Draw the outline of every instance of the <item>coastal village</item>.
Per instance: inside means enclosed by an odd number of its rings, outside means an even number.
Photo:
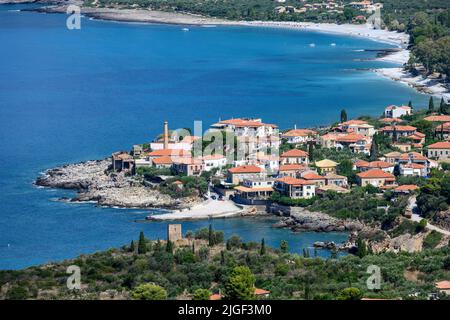
[[[210,130],[231,133],[246,152],[239,158],[233,157],[230,145],[225,145],[222,152],[194,157],[193,152],[196,141],[200,141],[202,137],[189,135],[181,137],[175,131],[170,135],[168,123],[164,123],[163,133],[152,142],[142,145],[134,145],[131,152],[117,152],[112,154],[112,170],[117,171],[127,171],[134,174],[145,168],[152,168],[180,176],[200,176],[207,173],[210,178],[210,191],[215,193],[219,199],[227,198],[244,205],[264,205],[271,201],[274,193],[293,199],[308,199],[327,192],[348,193],[355,186],[365,187],[369,185],[382,191],[391,190],[396,193],[412,193],[420,187],[413,184],[406,185],[397,183],[398,177],[428,177],[431,171],[450,164],[450,115],[434,113],[425,116],[421,122],[428,123],[432,129],[433,143],[427,143],[426,134],[416,127],[405,123],[407,118],[413,116],[414,112],[412,106],[398,106],[392,105],[385,108],[382,118],[370,120],[355,119],[343,121],[325,129],[306,129],[297,128],[281,131],[277,125],[265,123],[260,119],[239,118],[222,120],[212,125]],[[332,149],[336,152],[351,152],[354,156],[351,167],[357,175],[350,182],[348,176],[340,174],[340,162],[328,158],[314,159],[314,150]],[[389,144],[391,151],[381,154],[374,137],[381,137]],[[183,188],[183,183],[178,180],[172,183],[178,188]],[[159,175],[160,180],[166,179],[165,175]]]
[[[327,127],[283,129],[257,118],[236,118],[221,120],[211,125],[208,131],[220,141],[211,140],[207,133],[202,137],[191,134],[190,130],[170,130],[168,121],[164,121],[162,133],[150,142],[134,145],[130,151],[114,152],[111,158],[57,168],[46,174],[39,185],[91,191],[99,188],[96,181],[107,179],[106,191],[123,190],[123,197],[138,198],[143,194],[130,194],[138,181],[144,181],[140,189],[151,190],[154,203],[150,206],[146,203],[142,207],[159,207],[162,195],[180,200],[191,197],[198,199],[188,208],[149,215],[148,220],[167,220],[167,240],[148,240],[141,231],[137,248],[134,240],[115,253],[125,260],[146,257],[166,266],[156,252],[166,252],[182,265],[188,255],[191,261],[209,261],[220,256],[220,264],[225,266],[231,254],[241,254],[235,259],[265,259],[269,257],[284,262],[288,251],[288,242],[282,239],[279,249],[266,249],[264,241],[244,244],[237,234],[225,241],[223,232],[213,230],[212,225],[194,232],[190,230],[183,232],[181,224],[174,224],[174,220],[206,219],[255,214],[259,211],[282,216],[272,227],[287,227],[294,231],[348,232],[348,241],[341,243],[316,241],[293,259],[308,259],[322,249],[328,250],[331,259],[310,259],[318,263],[339,263],[338,252],[345,251],[357,257],[356,263],[363,261],[372,265],[374,260],[360,260],[367,256],[383,260],[385,255],[402,252],[428,258],[429,252],[445,253],[450,237],[448,202],[450,155],[450,116],[444,101],[436,110],[431,98],[429,108],[416,110],[412,105],[386,106],[381,117],[363,117],[348,120],[345,109],[341,111],[340,121]],[[400,294],[396,284],[380,296],[384,299],[447,299],[449,294],[449,281],[444,273],[429,274],[402,266],[406,281],[422,286],[420,290],[403,286]],[[281,291],[277,284],[259,280],[251,284],[251,298],[263,300],[281,296],[308,299],[307,293]],[[201,300],[220,300],[228,297],[229,293],[223,285],[207,282]],[[100,294],[101,299],[137,298],[138,286],[132,291],[103,290]],[[180,286],[165,286],[169,289],[176,288],[169,295],[182,299],[197,299],[198,290],[188,292]],[[367,300],[380,299],[379,295],[366,290],[358,299]],[[404,259],[404,254],[394,254],[387,259]],[[92,193],[88,199],[100,201],[98,193]],[[74,166],[82,173],[81,178],[73,174]],[[298,263],[281,262],[289,269]],[[96,167],[94,175],[87,177],[86,172]],[[265,275],[269,267],[265,263],[261,270]],[[417,280],[430,275],[431,282]]]

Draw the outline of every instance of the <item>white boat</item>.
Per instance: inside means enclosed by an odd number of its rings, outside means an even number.
[[[189,29],[187,28],[182,28],[182,31],[189,31]]]

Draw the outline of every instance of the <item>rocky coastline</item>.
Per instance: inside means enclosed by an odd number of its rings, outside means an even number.
[[[269,208],[269,212],[282,217],[279,222],[274,225],[274,227],[281,228],[289,228],[295,232],[305,231],[326,232],[345,232],[343,231],[352,232],[363,230],[364,225],[358,221],[350,220],[341,220],[330,216],[324,213],[316,212],[312,212],[304,208],[298,207],[287,207],[276,204],[272,204]]]
[[[102,206],[129,208],[149,208],[182,209],[188,207],[192,199],[174,199],[167,195],[163,194],[157,190],[148,186],[144,186],[141,177],[131,176],[121,172],[114,172],[110,171],[111,158],[101,160],[94,160],[73,164],[66,165],[47,170],[35,180],[35,185],[43,187],[77,190],[76,197],[67,200],[71,202],[88,201],[93,201]]]

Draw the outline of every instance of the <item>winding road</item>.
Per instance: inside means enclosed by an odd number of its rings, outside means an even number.
[[[414,196],[410,198],[409,199],[408,208],[406,209],[411,210],[412,213],[411,220],[415,222],[420,222],[423,218],[419,215],[415,213],[414,214],[414,209],[417,207],[416,202],[416,197]],[[433,230],[445,235],[450,236],[450,231],[443,229],[431,224],[428,221],[426,228],[430,230]]]

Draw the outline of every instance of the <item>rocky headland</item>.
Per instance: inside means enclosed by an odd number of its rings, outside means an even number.
[[[163,194],[154,187],[144,185],[142,178],[135,176],[130,176],[122,172],[112,172],[110,169],[111,159],[106,159],[102,160],[95,160],[66,165],[48,170],[36,179],[35,185],[53,188],[70,189],[77,190],[77,195],[69,201],[75,202],[80,201],[94,201],[100,205],[105,206],[111,206],[129,208],[157,208],[180,209],[189,206],[191,201],[195,203],[195,199],[173,199],[169,195]]]
[[[289,228],[295,232],[302,231],[330,232],[357,231],[361,230],[364,227],[362,223],[354,220],[343,220],[335,218],[327,214],[318,212],[313,212],[301,207],[287,207],[276,204],[272,204],[269,208],[269,212],[278,215],[283,216],[278,223],[275,224],[274,227],[285,228]]]

